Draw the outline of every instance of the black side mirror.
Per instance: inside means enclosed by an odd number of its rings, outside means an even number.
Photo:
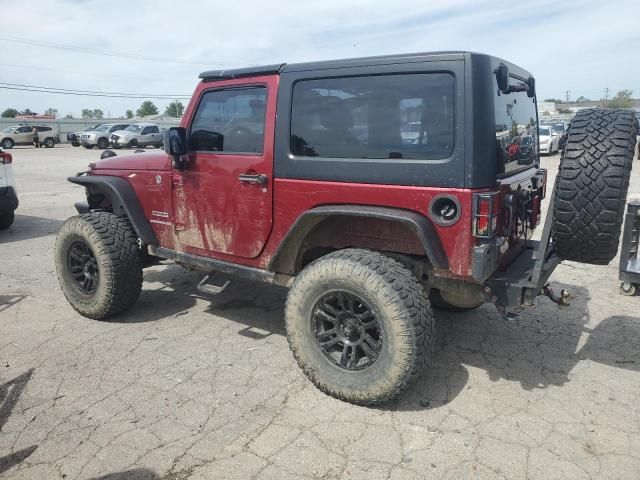
[[[509,93],[509,70],[507,66],[501,63],[494,71],[499,90],[503,93]]]
[[[535,87],[535,81],[534,77],[530,76],[529,77],[527,81],[528,90],[527,91],[527,95],[529,98],[533,98],[536,94]]]
[[[165,130],[163,136],[165,152],[173,157],[174,165],[180,170],[184,170],[185,166],[185,161],[181,158],[186,152],[186,129],[182,127],[172,127]]]

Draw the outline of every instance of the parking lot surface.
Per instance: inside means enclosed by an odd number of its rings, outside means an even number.
[[[617,263],[604,267],[567,263],[558,267],[551,280],[571,293],[571,306],[560,309],[544,297],[514,320],[505,322],[490,305],[462,314],[437,313],[438,347],[422,379],[394,403],[378,408],[358,407],[329,398],[315,389],[299,370],[287,346],[283,322],[284,289],[235,279],[223,294],[206,298],[194,289],[201,276],[168,263],[147,269],[140,301],[128,312],[108,322],[91,321],[74,313],[58,287],[52,253],[56,233],[64,219],[75,214],[73,203],[83,200],[83,189],[64,180],[100,157],[100,151],[58,145],[52,149],[15,148],[13,166],[21,204],[13,227],[0,233],[0,477],[15,479],[298,479],[302,478],[343,479],[639,479],[640,467],[640,297],[622,297],[618,292]],[[640,193],[640,168],[632,173],[630,193]],[[543,157],[542,164],[555,174],[559,157]]]

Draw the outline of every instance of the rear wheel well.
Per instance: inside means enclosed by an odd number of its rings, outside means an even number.
[[[287,252],[282,252],[273,266],[275,271],[292,275],[299,273],[302,269],[315,260],[335,251],[350,248],[359,248],[391,254],[395,253],[408,257],[425,260],[426,253],[417,234],[408,226],[398,221],[378,218],[341,215],[332,215],[315,221],[314,225],[301,228],[301,232],[306,231],[294,242],[290,242],[284,248]]]

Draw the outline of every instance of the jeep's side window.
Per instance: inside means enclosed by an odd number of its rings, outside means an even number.
[[[266,87],[251,87],[209,91],[204,94],[196,112],[190,128],[190,137],[189,141],[190,149],[194,151],[241,153],[257,154],[262,153],[263,147],[267,91]]]
[[[425,73],[421,74],[400,74],[303,80],[294,84],[291,120],[291,152],[297,156],[340,158],[443,159],[451,155],[454,144],[454,77],[447,73]]]

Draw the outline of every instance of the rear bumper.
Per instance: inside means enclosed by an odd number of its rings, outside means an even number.
[[[10,212],[15,211],[18,207],[19,203],[16,191],[12,186],[0,188],[0,212]]]
[[[485,283],[490,290],[489,292],[491,301],[501,308],[515,308],[533,305],[534,300],[540,293],[552,273],[561,261],[552,249],[547,249],[546,253],[541,252],[539,241],[528,241],[526,247],[520,255],[509,265],[507,269],[498,271]],[[538,259],[537,255],[545,257]]]

